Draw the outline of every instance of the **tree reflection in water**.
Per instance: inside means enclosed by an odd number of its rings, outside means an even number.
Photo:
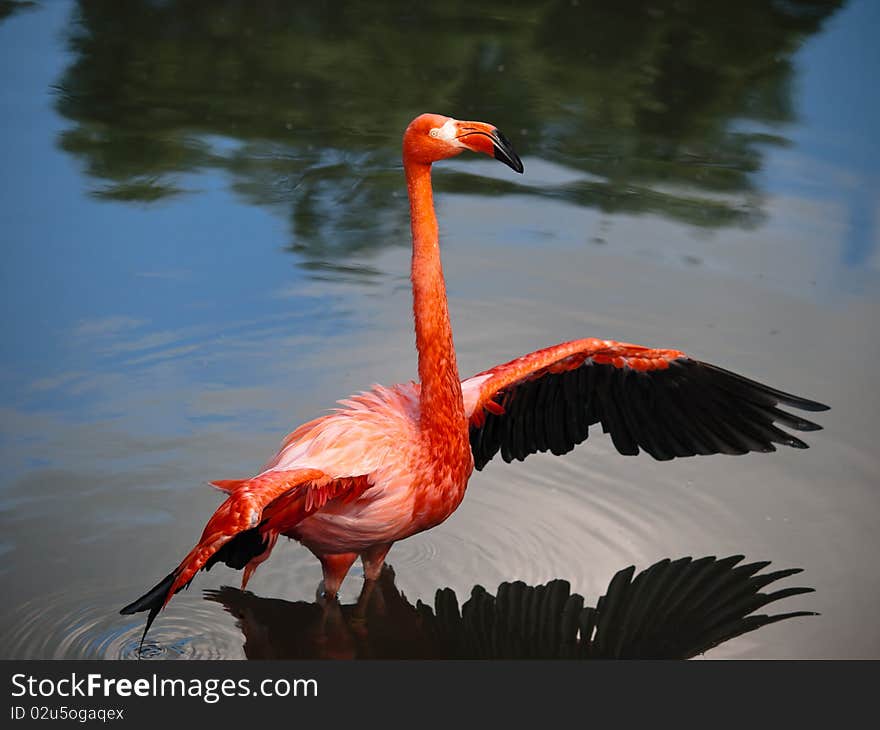
[[[368,4],[219,1],[79,0],[68,42],[73,61],[57,83],[57,109],[70,123],[58,141],[99,182],[92,194],[104,200],[154,202],[187,190],[184,173],[217,168],[229,176],[233,188],[249,203],[277,208],[290,220],[292,249],[305,262],[330,270],[351,256],[407,240],[407,208],[398,168],[401,130],[422,110],[490,119],[509,131],[519,152],[562,164],[582,177],[551,187],[492,183],[455,173],[438,176],[437,189],[488,195],[510,192],[553,197],[608,212],[651,212],[700,227],[751,226],[762,220],[762,193],[756,180],[766,146],[788,144],[776,124],[794,121],[792,53],[842,5],[842,0],[750,0],[728,4],[659,0],[654,3],[551,0],[526,4],[453,1],[418,5],[400,0],[377,0]]]
[[[753,613],[782,598],[812,592],[812,587],[791,587],[762,592],[768,585],[802,571],[793,569],[761,573],[770,562],[742,563],[743,555],[722,558],[664,560],[635,575],[634,566],[618,571],[594,607],[585,606],[584,598],[571,592],[568,582],[558,579],[534,588],[521,582],[502,583],[494,596],[478,585],[460,608],[455,592],[448,588],[437,590],[433,608],[418,601],[413,606],[395,585],[394,570],[387,565],[378,581],[365,586],[356,604],[291,602],[264,598],[229,587],[205,592],[208,599],[221,603],[235,618],[245,637],[244,652],[249,659],[337,658],[354,659],[493,659],[669,659],[694,657],[732,638],[785,619],[816,614],[805,610],[771,615]]]

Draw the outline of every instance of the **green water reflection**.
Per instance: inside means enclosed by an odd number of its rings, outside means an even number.
[[[842,0],[751,1],[734,3],[561,0],[523,5],[489,1],[415,4],[394,0],[363,3],[215,2],[80,0],[67,42],[73,60],[57,84],[56,108],[70,124],[58,139],[62,148],[81,161],[94,181],[92,194],[100,199],[148,203],[199,188],[199,181],[186,174],[217,168],[247,202],[280,210],[290,221],[291,245],[307,266],[339,266],[352,254],[407,240],[407,211],[398,169],[400,132],[413,114],[426,110],[493,121],[506,131],[526,160],[534,155],[577,172],[576,180],[554,185],[492,181],[452,171],[437,177],[439,189],[487,195],[512,192],[552,196],[608,212],[649,212],[700,227],[753,226],[762,220],[762,191],[754,174],[761,170],[765,148],[788,144],[781,124],[794,121],[793,54],[842,4]]]
[[[0,22],[1,22],[15,14],[28,9],[36,9],[37,3],[30,0],[0,0]]]

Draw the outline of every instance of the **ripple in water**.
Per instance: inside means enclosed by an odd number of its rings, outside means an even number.
[[[509,466],[500,464],[473,478],[465,502],[448,526],[457,533],[455,541],[444,538],[445,527],[438,528],[435,537],[445,542],[440,548],[443,560],[452,562],[481,583],[518,579],[535,584],[559,577],[569,580],[578,591],[602,590],[615,572],[629,564],[645,565],[700,544],[708,533],[729,517],[729,509],[708,490],[699,487],[712,483],[704,464],[678,465],[660,470],[645,458],[622,462],[618,454],[609,454],[598,433],[595,442],[564,458],[533,456],[526,463]],[[405,581],[407,573],[401,569],[398,576]]]
[[[396,544],[393,548],[394,552],[390,554],[389,561],[399,566],[401,571],[422,570],[438,559],[439,554],[442,549],[440,535],[433,531],[428,531]]]
[[[143,614],[133,617],[118,615],[118,599],[96,591],[44,595],[23,605],[12,618],[13,628],[8,639],[6,653],[8,657],[52,659],[137,659],[145,618]],[[195,595],[186,597],[159,617],[153,626],[140,654],[142,659],[213,659],[242,657],[241,636],[230,617],[214,604],[204,601],[200,591]]]

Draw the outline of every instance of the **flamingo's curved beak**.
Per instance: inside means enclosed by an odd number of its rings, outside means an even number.
[[[522,162],[514,150],[509,140],[505,137],[501,131],[496,128],[491,135],[494,148],[494,157],[499,160],[505,163],[515,171],[522,174],[524,170]]]
[[[474,151],[494,156],[494,158],[506,164],[516,172],[523,173],[524,168],[521,160],[514,150],[510,142],[503,133],[494,126],[481,122],[459,122],[456,138],[462,145]]]

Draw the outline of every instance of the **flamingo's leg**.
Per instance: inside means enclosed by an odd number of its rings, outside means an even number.
[[[357,553],[342,553],[337,554],[318,556],[322,566],[323,574],[323,580],[321,588],[323,589],[323,597],[328,600],[335,598],[342,583],[352,565],[358,557]]]
[[[385,558],[393,543],[373,545],[362,553],[361,557],[365,576],[365,581],[356,605],[354,615],[356,619],[363,619],[366,615],[366,611],[375,587],[382,573]]]
[[[385,558],[393,543],[385,543],[372,546],[362,553],[361,556],[364,572],[365,580],[373,582],[378,579],[381,573]]]

